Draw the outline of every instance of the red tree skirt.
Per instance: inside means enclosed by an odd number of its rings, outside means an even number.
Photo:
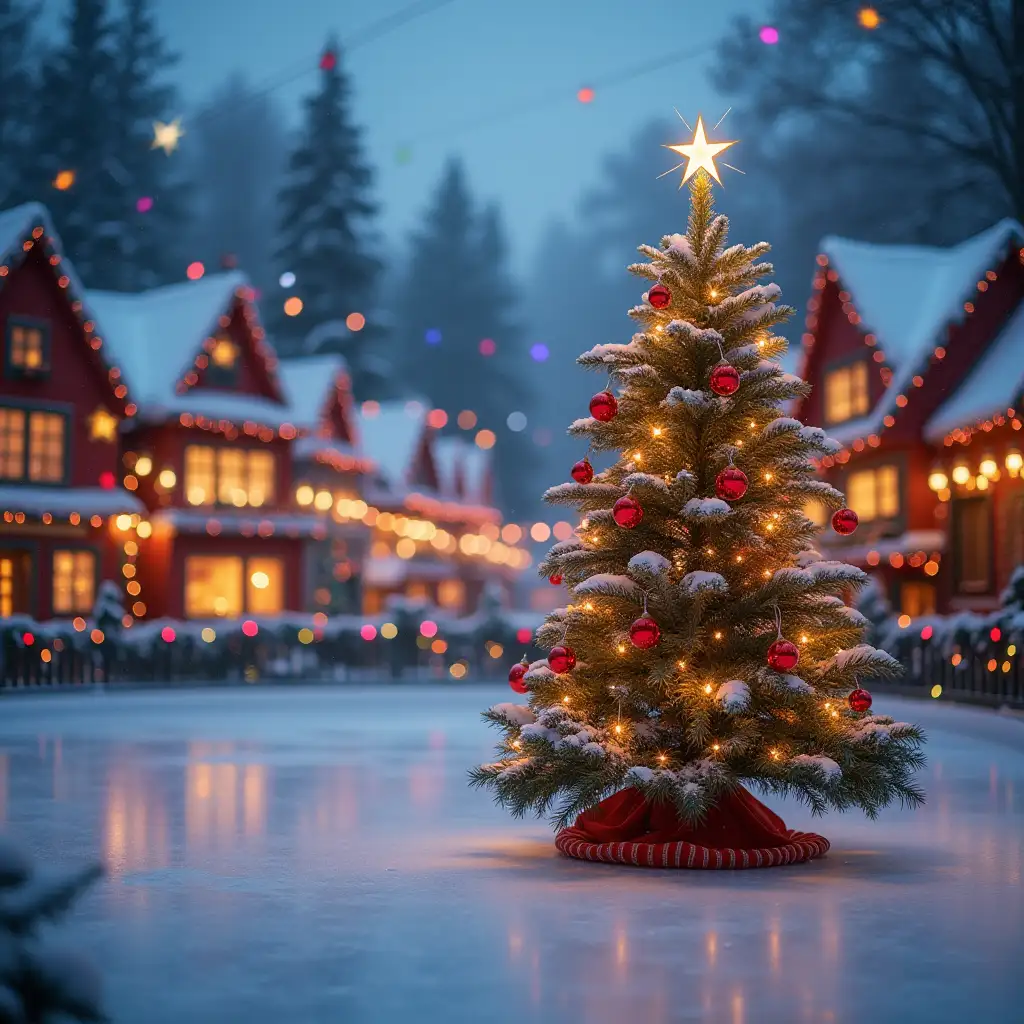
[[[805,861],[825,854],[831,845],[823,836],[788,830],[783,820],[742,787],[724,797],[697,827],[681,822],[673,805],[666,803],[650,804],[638,789],[632,787],[620,791],[578,817],[574,825],[557,833],[555,846],[562,854],[580,859],[662,868],[727,869],[766,867]]]

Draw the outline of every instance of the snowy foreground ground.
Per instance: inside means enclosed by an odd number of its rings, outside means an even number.
[[[67,937],[90,948],[106,979],[109,1006],[117,1024],[512,1024],[669,1024],[685,1020],[729,1024],[1010,1022],[1024,1019],[1022,850],[1024,846],[1024,722],[981,711],[882,698],[876,709],[922,723],[929,731],[928,806],[917,812],[890,811],[874,824],[857,814],[814,820],[797,804],[780,807],[791,827],[814,827],[833,841],[828,857],[806,865],[730,873],[653,871],[575,862],[558,857],[544,822],[512,820],[464,783],[467,766],[490,755],[492,739],[477,711],[509,696],[506,686],[264,690],[33,697],[0,700],[0,824],[51,862],[73,864],[101,856],[111,873],[74,913]]]

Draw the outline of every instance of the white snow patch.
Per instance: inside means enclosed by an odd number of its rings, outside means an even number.
[[[627,344],[602,344],[596,345],[583,354],[580,358],[593,357],[607,363],[613,362],[622,356],[638,354],[640,347],[632,341]]]
[[[716,693],[716,698],[726,711],[733,712],[742,710],[748,706],[750,699],[750,692],[749,687],[745,682],[738,680],[730,680],[720,685]]]
[[[732,514],[733,510],[724,500],[716,498],[693,498],[686,502],[682,510],[685,515],[697,519],[718,519]]]
[[[728,584],[724,577],[720,574],[712,572],[698,570],[689,573],[684,576],[681,582],[682,589],[688,594],[693,595],[704,593],[728,593]]]
[[[800,677],[790,674],[783,674],[781,677],[787,688],[794,692],[809,694],[814,692],[813,687]]]
[[[633,556],[628,563],[628,569],[645,572],[656,575],[667,572],[671,567],[670,560],[653,551],[643,551]]]
[[[679,253],[693,260],[693,251],[689,240],[686,235],[676,233],[668,236],[668,245],[666,251],[672,253]]]
[[[537,718],[529,706],[510,703],[500,703],[489,708],[492,713],[500,715],[509,721],[519,725],[532,724]]]
[[[695,409],[703,410],[712,408],[718,404],[716,398],[704,392],[675,386],[670,390],[663,404],[669,407],[674,407],[685,405]]]
[[[836,440],[828,436],[822,428],[815,426],[803,426],[799,431],[799,435],[804,441],[820,450],[830,454],[840,451],[843,446]]]
[[[816,768],[824,775],[827,781],[833,781],[842,776],[842,771],[839,765],[829,757],[822,755],[816,755],[800,754],[790,759],[791,764]]]
[[[637,781],[646,782],[652,781],[654,774],[654,770],[645,766],[633,766],[628,770],[627,774]]]
[[[778,417],[766,424],[762,432],[765,437],[770,437],[780,433],[795,431],[799,431],[804,426],[797,420],[790,417]]]
[[[668,492],[668,484],[663,477],[652,474],[641,472],[633,472],[623,479],[622,485],[626,487],[632,487],[636,486],[645,487],[660,491],[666,493]]]
[[[605,573],[600,573],[591,576],[574,587],[574,593],[578,595],[589,594],[606,594],[616,596],[627,596],[631,597],[639,595],[640,590],[636,583],[629,576]]]

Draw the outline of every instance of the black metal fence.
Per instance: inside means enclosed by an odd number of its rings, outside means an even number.
[[[0,690],[67,687],[97,684],[160,685],[191,682],[226,683],[289,680],[310,682],[419,679],[501,679],[526,650],[539,657],[525,637],[539,621],[524,626],[521,616],[509,615],[493,608],[468,618],[450,618],[434,609],[421,606],[395,610],[372,619],[336,618],[318,627],[308,616],[263,622],[221,621],[206,624],[165,621],[136,623],[129,629],[105,629],[101,634],[93,623],[53,622],[39,623],[26,619],[8,619],[0,629]]]

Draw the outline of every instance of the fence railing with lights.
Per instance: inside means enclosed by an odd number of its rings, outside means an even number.
[[[894,619],[880,628],[873,642],[901,661],[906,673],[900,685],[936,699],[958,700],[999,706],[1024,707],[1024,610],[1007,607],[987,615],[965,613],[944,617],[933,616],[908,622]]]
[[[492,606],[461,620],[419,603],[404,602],[375,617],[308,615],[210,622],[151,621],[135,623],[130,629],[108,628],[80,619],[39,622],[23,617],[8,618],[0,629],[0,690],[105,684],[156,685],[183,683],[399,681],[405,679],[471,681],[506,678],[509,663],[528,649],[540,616],[533,613],[511,613]]]

